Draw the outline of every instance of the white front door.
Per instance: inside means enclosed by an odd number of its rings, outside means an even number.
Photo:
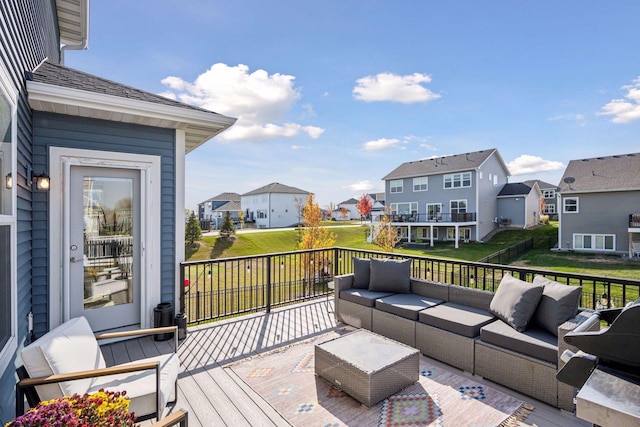
[[[86,316],[95,332],[141,324],[141,243],[144,238],[141,223],[141,170],[125,168],[71,165],[70,169],[69,194],[68,259],[69,267],[68,271],[69,311],[70,317]]]

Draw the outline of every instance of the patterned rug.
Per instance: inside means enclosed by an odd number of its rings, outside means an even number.
[[[350,330],[338,330],[298,344],[231,365],[226,369],[231,369],[294,426],[318,426],[327,427],[350,426],[437,426],[441,427],[458,426],[515,426],[529,414],[533,408],[517,399],[445,369],[434,366],[425,356],[420,356],[420,370],[419,381],[370,408],[366,407],[314,373],[314,345],[333,338]]]

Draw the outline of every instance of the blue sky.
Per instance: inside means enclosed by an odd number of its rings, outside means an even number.
[[[244,193],[275,181],[313,192],[321,207],[369,192],[383,192],[382,177],[403,162],[496,147],[511,170],[511,183],[534,178],[557,184],[569,160],[640,151],[640,2],[628,0],[610,2],[558,1],[341,1],[185,0],[93,0],[91,6],[89,51],[66,52],[65,65],[239,119],[235,126],[189,154],[186,161],[186,208],[195,209],[198,203],[225,191]]]

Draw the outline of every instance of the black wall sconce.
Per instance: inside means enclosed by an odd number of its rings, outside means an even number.
[[[5,185],[6,189],[12,189],[13,185],[13,178],[11,173],[10,173],[6,175],[5,180]]]
[[[49,191],[50,187],[50,177],[44,173],[40,174],[33,174],[32,177],[32,181],[35,181],[35,185],[36,191]]]

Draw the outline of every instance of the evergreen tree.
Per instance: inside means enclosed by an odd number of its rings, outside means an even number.
[[[189,217],[185,230],[185,241],[190,245],[192,245],[202,237],[202,232],[199,221],[194,212],[192,211]]]
[[[235,228],[232,221],[231,216],[229,211],[227,211],[222,223],[220,230],[220,232],[221,236],[226,237],[230,236],[230,235],[235,233]]]

